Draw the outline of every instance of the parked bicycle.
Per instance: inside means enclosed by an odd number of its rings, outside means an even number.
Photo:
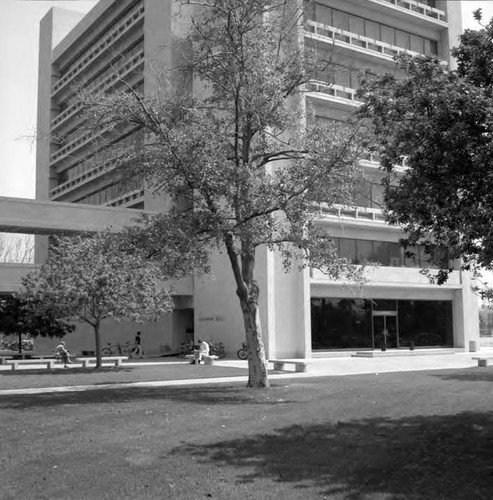
[[[237,357],[241,360],[247,360],[248,358],[248,348],[246,343],[244,342],[242,342],[242,346],[237,352]]]
[[[111,343],[106,344],[108,346],[101,349],[101,353],[103,356],[126,355],[130,358],[132,358],[132,354],[135,347],[136,346],[128,341],[122,346],[119,342],[115,346]]]

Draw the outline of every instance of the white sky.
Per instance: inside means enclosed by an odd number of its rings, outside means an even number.
[[[36,105],[39,22],[50,7],[55,6],[86,12],[95,4],[97,0],[71,0],[55,1],[33,0],[0,0],[0,177],[0,196],[25,197],[34,197],[35,173],[35,148],[33,141],[36,124]],[[493,17],[493,0],[462,0],[463,24],[465,28],[476,28],[477,24],[471,15],[474,10],[481,7],[486,21]]]

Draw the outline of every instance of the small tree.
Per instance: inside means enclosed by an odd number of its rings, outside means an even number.
[[[105,232],[91,237],[55,238],[55,244],[51,247],[47,261],[40,268],[23,279],[22,298],[54,311],[61,318],[88,323],[94,329],[97,367],[101,367],[101,345],[100,328],[102,320],[109,318],[116,320],[127,319],[138,321],[146,319],[155,319],[172,309],[172,299],[169,292],[158,288],[156,281],[157,273],[155,266],[143,260],[137,253],[129,254],[122,251],[121,243],[115,235]]]
[[[22,340],[22,335],[28,335],[31,337],[44,337],[57,338],[62,337],[71,332],[75,329],[75,325],[56,317],[56,313],[34,298],[27,299],[12,295],[0,300],[0,330],[9,335],[17,335],[18,339],[18,349],[21,354],[23,349]]]
[[[347,204],[352,199],[354,179],[357,171],[356,130],[345,124],[323,123],[305,114],[302,93],[317,67],[316,54],[300,45],[303,12],[296,2],[260,0],[217,0],[213,2],[181,2],[193,6],[190,35],[187,40],[190,51],[183,55],[187,61],[187,71],[192,73],[202,92],[194,96],[186,92],[187,84],[180,89],[162,88],[152,96],[143,96],[129,86],[125,92],[99,95],[83,95],[89,124],[107,136],[116,131],[138,129],[142,139],[129,149],[119,148],[114,153],[115,160],[133,176],[145,180],[150,190],[167,193],[176,204],[156,217],[147,217],[145,227],[129,231],[136,247],[144,247],[150,256],[166,265],[170,248],[182,248],[190,252],[224,251],[229,259],[243,316],[249,355],[249,386],[268,387],[267,365],[259,317],[259,288],[254,275],[257,249],[263,246],[280,253],[287,269],[293,263],[320,267],[333,277],[342,277],[354,271],[348,262],[338,258],[328,233],[316,224],[319,205]]]

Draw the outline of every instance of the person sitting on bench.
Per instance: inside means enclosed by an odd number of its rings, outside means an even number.
[[[61,341],[59,345],[56,347],[55,351],[56,357],[64,362],[65,367],[67,367],[67,364],[71,364],[73,363],[70,359],[70,354],[66,348],[65,345],[65,341]]]
[[[208,343],[199,339],[198,342],[199,349],[194,350],[194,361],[195,363],[200,364],[200,362],[203,358],[204,356],[208,356],[210,351],[210,348]]]

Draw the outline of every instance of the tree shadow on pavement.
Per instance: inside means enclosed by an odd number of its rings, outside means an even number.
[[[188,444],[174,449],[173,454],[193,456],[205,463],[235,468],[238,483],[254,483],[261,478],[291,483],[291,488],[318,488],[323,495],[348,500],[378,499],[447,500],[471,500],[490,499],[493,491],[493,413],[464,413],[459,415],[413,417],[397,419],[378,418],[309,426],[295,425],[279,429],[275,433],[248,438],[203,445]]]

